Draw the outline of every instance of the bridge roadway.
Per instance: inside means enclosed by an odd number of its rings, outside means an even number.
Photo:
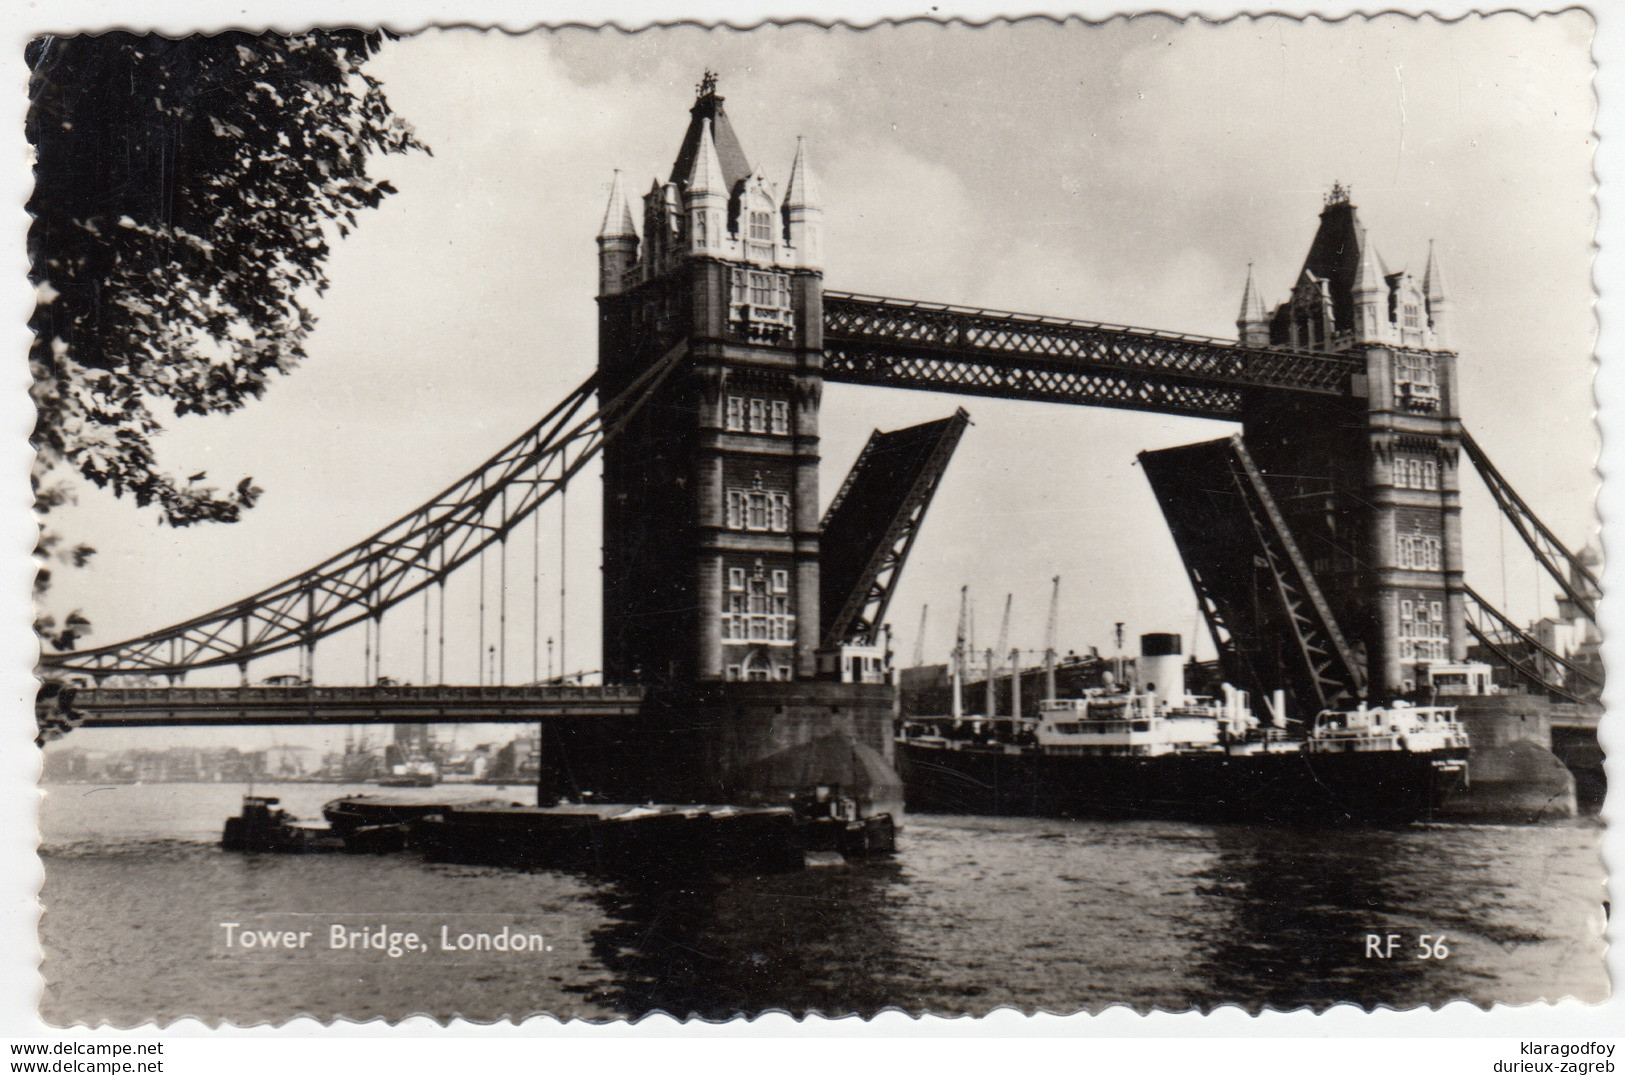
[[[1590,732],[1594,734],[1598,728],[1603,710],[1598,703],[1554,702],[1551,709],[1550,725],[1554,732]]]
[[[65,692],[65,703],[78,727],[151,727],[265,725],[527,723],[562,717],[629,717],[637,714],[644,691],[637,686],[546,686],[409,686],[87,687]]]

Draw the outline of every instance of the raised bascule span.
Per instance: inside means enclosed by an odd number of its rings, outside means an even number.
[[[848,784],[871,806],[900,794],[890,769],[892,692],[840,658],[847,646],[876,646],[892,592],[968,416],[875,436],[826,515],[819,515],[820,413],[825,382],[1044,403],[1117,408],[1236,422],[1241,432],[1227,440],[1142,455],[1228,675],[1256,691],[1285,686],[1297,712],[1415,693],[1425,664],[1465,661],[1475,640],[1539,690],[1563,699],[1595,699],[1601,675],[1518,628],[1466,584],[1459,479],[1464,454],[1578,618],[1594,619],[1598,580],[1513,490],[1462,425],[1449,299],[1431,250],[1424,275],[1388,272],[1344,188],[1327,196],[1316,238],[1286,301],[1269,310],[1248,273],[1235,340],[824,289],[823,206],[806,147],[799,144],[783,193],[747,161],[712,79],[700,88],[671,178],[653,183],[637,215],[617,173],[599,236],[599,369],[516,441],[412,513],[310,570],[214,611],[121,643],[43,657],[42,726],[537,720],[557,766],[629,794],[769,800],[808,780]],[[283,693],[246,686],[249,662],[295,649],[311,676],[319,642],[439,585],[495,547],[594,458],[603,459],[603,688],[485,688],[306,687]],[[187,672],[235,665],[245,687],[184,687]],[[96,687],[129,673],[170,679],[169,687]]]
[[[1227,680],[1263,699],[1276,687],[1286,691],[1291,712],[1308,713],[1350,705],[1366,694],[1365,669],[1355,656],[1268,487],[1238,434],[1227,439],[1139,454],[1139,461],[1154,489],[1211,632]]]
[[[901,430],[873,433],[825,514],[822,524],[821,600],[825,648],[876,644],[895,587],[936,489],[970,419],[961,408],[951,417]]]

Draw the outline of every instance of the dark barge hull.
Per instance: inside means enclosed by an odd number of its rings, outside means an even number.
[[[373,796],[364,794],[337,798],[324,805],[323,815],[337,833],[345,835],[358,830],[377,826],[406,825],[432,814],[438,814],[448,809],[447,799],[431,797],[418,798]],[[509,807],[519,805],[498,799],[470,801],[461,805],[468,809]]]
[[[794,818],[788,809],[749,809],[732,811],[680,810],[625,816],[559,808],[512,808],[490,809],[452,808],[411,823],[412,845],[434,860],[544,868],[565,868],[610,873],[680,873],[721,869],[746,869],[775,872],[800,868],[803,860]]]
[[[1294,751],[1251,754],[1193,753],[1145,757],[1050,755],[995,746],[970,745],[954,748],[899,740],[896,751],[909,811],[1020,816],[1172,819],[1198,821],[1400,825],[1432,817],[1445,797],[1461,788],[1466,779],[1466,749],[1416,754],[1388,751],[1316,754]],[[1455,762],[1455,768],[1440,768],[1434,761]]]

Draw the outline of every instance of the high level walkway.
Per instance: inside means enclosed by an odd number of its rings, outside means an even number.
[[[1339,354],[1248,347],[1220,339],[1139,328],[825,290],[823,297],[824,378],[830,381],[1139,410],[1231,420],[1241,417],[1247,394],[1350,395],[1365,369],[1364,360]]]

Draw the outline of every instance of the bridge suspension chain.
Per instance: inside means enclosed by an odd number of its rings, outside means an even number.
[[[1466,599],[1466,627],[1476,640],[1505,662],[1507,666],[1533,687],[1569,701],[1578,702],[1595,699],[1600,693],[1603,685],[1601,678],[1592,671],[1564,657],[1543,643],[1534,635],[1518,626],[1469,586],[1463,585],[1463,592]],[[1540,667],[1539,659],[1569,675],[1562,679]]]
[[[1501,510],[1541,565],[1586,618],[1596,622],[1595,601],[1601,590],[1600,581],[1584,562],[1569,550],[1534,513],[1491,462],[1473,437],[1463,428],[1461,435],[1462,446]]]
[[[43,656],[41,663],[49,673],[181,675],[190,670],[235,665],[301,646],[313,657],[315,643],[363,620],[380,618],[386,610],[433,584],[440,583],[440,660],[444,676],[444,579],[508,533],[571,480],[656,392],[686,354],[686,342],[670,349],[595,412],[582,413],[598,388],[596,375],[587,379],[531,428],[475,470],[408,515],[310,569],[230,605],[136,638],[91,649]]]

